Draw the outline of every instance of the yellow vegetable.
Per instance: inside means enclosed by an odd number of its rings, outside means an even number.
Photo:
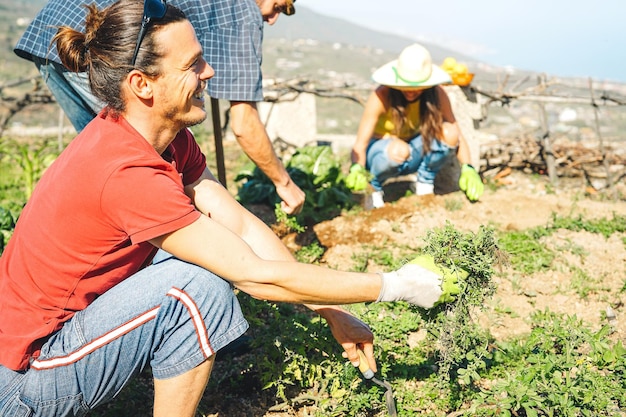
[[[457,63],[456,59],[452,57],[448,57],[446,58],[445,58],[442,65],[442,69],[443,69],[447,72],[452,72],[455,67]]]
[[[462,63],[457,63],[454,68],[453,72],[456,74],[467,74],[468,72],[468,68],[466,64]]]

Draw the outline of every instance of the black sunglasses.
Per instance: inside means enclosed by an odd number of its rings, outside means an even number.
[[[140,30],[131,62],[131,66],[135,66],[136,61],[141,43],[146,34],[146,30],[150,22],[154,19],[161,19],[165,16],[167,9],[167,5],[165,0],[144,0],[144,11]]]

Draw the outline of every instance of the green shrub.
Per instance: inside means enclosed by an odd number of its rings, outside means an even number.
[[[329,146],[310,146],[299,148],[286,164],[286,169],[292,179],[304,192],[306,196],[305,204],[301,213],[296,216],[298,223],[303,224],[315,223],[336,216],[344,209],[352,207],[355,203],[352,198],[352,194],[345,184],[340,162]],[[249,164],[246,168],[242,169],[234,180],[239,183],[237,198],[243,205],[256,204],[265,204],[273,207],[281,201],[274,186],[267,176],[256,166]]]

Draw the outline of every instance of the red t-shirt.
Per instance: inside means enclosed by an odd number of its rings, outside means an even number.
[[[117,119],[101,114],[78,135],[44,174],[19,218],[13,235],[0,260],[0,364],[15,370],[27,369],[31,358],[36,357],[44,341],[76,312],[82,310],[101,294],[150,263],[156,249],[148,240],[175,231],[196,221],[200,216],[182,186],[195,182],[206,167],[206,160],[190,132],[186,129],[179,133],[163,155],[159,155],[149,143],[121,117]]]

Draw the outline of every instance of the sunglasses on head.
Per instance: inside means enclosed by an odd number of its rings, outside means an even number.
[[[281,6],[276,6],[275,8],[276,12],[285,14],[285,15],[289,16],[295,14],[295,8],[294,4],[295,0],[286,0],[285,4]]]
[[[136,61],[140,46],[146,33],[147,28],[150,22],[156,19],[161,19],[165,16],[167,9],[167,5],[165,0],[144,0],[144,11],[140,30],[131,62],[131,66],[135,66]]]

